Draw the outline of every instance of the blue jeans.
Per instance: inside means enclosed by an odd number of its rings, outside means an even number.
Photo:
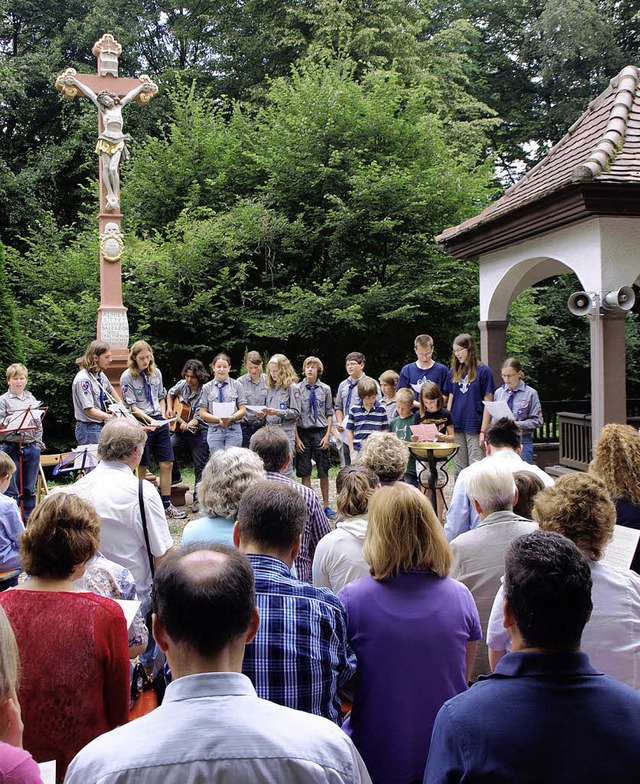
[[[36,504],[36,485],[40,462],[40,448],[34,443],[22,445],[22,491],[23,513],[25,523]],[[21,448],[19,443],[1,442],[0,449],[11,457],[17,469],[12,476],[6,495],[13,497],[19,504],[20,496],[20,458]]]
[[[523,434],[522,439],[522,446],[521,459],[530,464],[534,464],[534,457],[532,436],[530,435]]]
[[[225,427],[216,426],[208,428],[207,438],[207,442],[211,453],[223,449],[233,446],[242,446],[242,431],[240,425],[236,423]]]
[[[99,441],[100,435],[102,431],[102,425],[97,423],[88,423],[77,421],[75,428],[75,435],[78,445],[93,444],[97,444]]]
[[[174,432],[171,437],[171,443],[176,457],[182,452],[189,452],[195,469],[195,482],[196,488],[201,479],[203,470],[208,460],[209,454],[209,447],[207,441],[207,431],[204,429],[199,429],[196,433],[184,432]],[[180,470],[179,470],[177,459],[173,462],[172,477],[172,484],[181,481]],[[197,498],[197,491],[194,491],[194,499]]]

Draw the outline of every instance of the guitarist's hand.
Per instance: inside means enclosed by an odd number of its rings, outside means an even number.
[[[194,433],[198,430],[199,422],[197,418],[193,418],[185,427],[185,429],[189,430],[190,432]]]
[[[180,431],[180,432],[184,432],[188,430],[189,429],[187,424],[181,421],[181,422],[178,423],[178,427]]]

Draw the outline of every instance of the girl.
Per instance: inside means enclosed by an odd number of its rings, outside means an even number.
[[[148,424],[155,425],[159,419],[167,419],[166,402],[166,394],[161,373],[156,367],[152,348],[146,341],[140,340],[131,345],[128,364],[128,369],[124,371],[120,379],[122,393],[125,404],[131,407],[131,412]],[[161,496],[167,519],[177,519],[186,517],[186,513],[175,508],[171,503],[171,477],[174,458],[169,428],[166,424],[154,428],[147,433],[148,437],[144,449],[139,468],[139,476],[144,479],[149,463],[152,450],[159,467],[160,475],[159,483]]]
[[[440,388],[435,382],[427,381],[421,387],[419,399],[419,411],[415,415],[414,424],[434,424],[437,429],[437,441],[453,443],[455,430],[452,417],[450,411],[444,407],[444,397]],[[411,440],[419,440],[414,435]]]
[[[496,401],[504,400],[507,404],[520,428],[522,433],[522,451],[521,456],[528,464],[533,464],[533,444],[532,437],[533,431],[543,423],[542,409],[537,391],[526,384],[523,380],[523,371],[520,361],[513,356],[504,361],[501,371],[501,376],[504,382],[503,386],[497,389],[495,396]]]
[[[452,415],[455,432],[454,440],[459,448],[453,459],[456,477],[464,467],[483,458],[484,431],[489,422],[489,414],[483,405],[483,401],[492,401],[495,388],[492,373],[488,366],[478,361],[476,344],[471,335],[464,333],[455,338],[453,345],[452,365],[449,374],[449,386],[451,390],[447,406]]]
[[[287,357],[282,354],[275,354],[270,358],[267,369],[267,402],[262,414],[267,416],[267,424],[280,426],[289,439],[291,460],[284,473],[289,478],[293,478],[292,460],[295,453],[295,424],[301,413],[300,392],[296,385],[299,379]]]
[[[114,416],[107,408],[112,399],[119,404],[123,402],[120,396],[115,390],[107,377],[106,372],[112,360],[112,353],[109,345],[102,340],[94,340],[87,347],[82,357],[75,360],[80,368],[74,379],[72,386],[72,397],[76,423],[75,434],[78,445],[98,443],[103,424]]]
[[[247,402],[243,387],[239,381],[230,378],[231,361],[229,356],[224,353],[220,353],[213,358],[211,369],[215,377],[203,387],[199,410],[200,416],[209,425],[207,440],[211,454],[218,450],[233,446],[242,446],[242,432],[239,422],[244,416],[246,411],[245,406]],[[214,413],[217,403],[233,403],[233,412],[227,416],[220,416]]]

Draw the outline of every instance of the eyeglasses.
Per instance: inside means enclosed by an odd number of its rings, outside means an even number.
[[[517,377],[517,373],[508,374],[504,373],[500,375],[503,379],[508,380]]]
[[[427,357],[432,355],[434,350],[432,349],[426,350],[422,352],[419,352],[416,348],[415,352],[418,357]]]

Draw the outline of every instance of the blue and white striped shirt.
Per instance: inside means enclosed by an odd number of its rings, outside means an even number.
[[[385,431],[389,430],[389,424],[386,409],[377,399],[373,407],[369,410],[365,409],[364,405],[360,404],[352,408],[349,417],[346,428],[353,431],[354,448],[356,452],[361,449],[362,443],[372,432]]]

